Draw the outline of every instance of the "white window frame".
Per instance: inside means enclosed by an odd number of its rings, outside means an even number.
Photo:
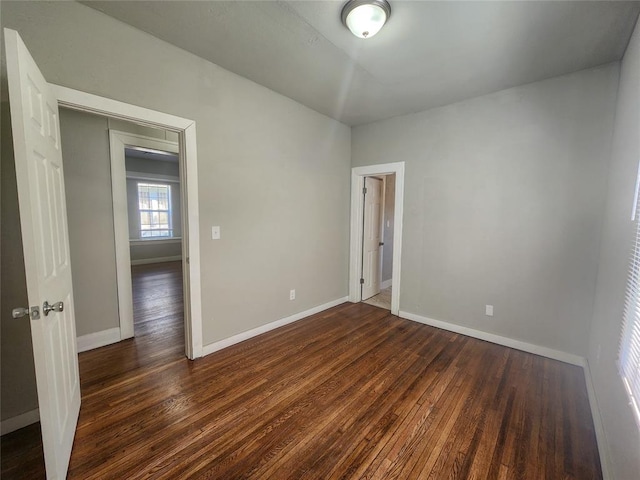
[[[176,238],[173,234],[174,230],[173,226],[174,222],[173,220],[172,195],[172,185],[168,182],[153,181],[138,179],[140,180],[136,180],[136,200],[138,215],[137,214],[138,235],[138,239],[144,241],[166,240]],[[150,213],[155,212],[165,212],[165,210],[157,209],[141,209],[140,200],[140,189],[141,185],[164,187],[167,187],[167,207],[166,211],[168,219],[168,229],[157,229],[167,232],[167,235],[143,236],[142,212],[146,212]],[[153,228],[147,231],[153,232]]]
[[[625,297],[624,314],[619,348],[618,361],[619,372],[622,378],[638,428],[640,429],[640,222],[638,216],[640,209],[639,201],[640,179],[640,165],[637,178],[631,219],[634,223],[634,231],[633,246],[629,263],[629,271]]]

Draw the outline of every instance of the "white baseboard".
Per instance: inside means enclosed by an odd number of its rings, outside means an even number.
[[[4,435],[15,431],[37,422],[40,420],[39,413],[39,409],[35,409],[20,415],[4,420],[0,423],[0,435]]]
[[[77,337],[77,343],[78,353],[79,353],[94,349],[119,342],[121,339],[120,327],[117,327],[102,331]]]
[[[392,279],[387,279],[389,280],[382,281],[380,285],[380,289],[382,290],[392,286]]]
[[[299,320],[341,304],[347,301],[349,297],[343,297],[321,305],[267,324],[256,328],[233,336],[205,346],[203,348],[203,356],[205,356],[233,345],[249,339],[253,337]]]
[[[588,361],[586,358],[583,365],[585,380],[589,401],[594,427],[599,454],[602,471],[603,480],[613,480],[608,459],[608,444],[601,417],[598,403],[593,383]]]
[[[131,265],[142,265],[147,264],[160,263],[176,261],[179,261],[183,258],[180,254],[175,256],[161,257],[141,259],[131,260]]]
[[[565,352],[509,338],[438,320],[433,319],[408,312],[400,311],[399,316],[403,318],[450,331],[519,350],[539,355],[571,364],[579,366],[583,366],[585,361],[583,357]]]

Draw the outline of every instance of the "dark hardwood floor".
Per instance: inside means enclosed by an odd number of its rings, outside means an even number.
[[[68,478],[89,479],[137,479],[141,478],[276,479],[601,479],[600,465],[582,370],[573,366],[400,319],[367,304],[344,304],[192,362],[184,358],[179,267],[166,272],[157,264],[134,276],[135,308],[150,307],[136,324],[136,339],[81,354],[82,407]],[[143,288],[153,286],[154,293],[145,296]]]
[[[1,437],[0,446],[0,461],[1,467],[0,478],[4,480],[15,479],[45,479],[45,468],[40,426],[39,422],[8,434]]]

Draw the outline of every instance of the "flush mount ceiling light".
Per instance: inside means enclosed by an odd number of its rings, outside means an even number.
[[[360,38],[369,38],[375,35],[379,31],[389,18],[391,13],[391,7],[387,0],[349,0],[345,5],[342,10],[341,16],[342,22],[354,35]]]

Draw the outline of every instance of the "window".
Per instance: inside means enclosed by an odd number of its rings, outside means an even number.
[[[631,400],[631,404],[635,414],[637,423],[640,427],[640,223],[636,215],[640,212],[640,203],[638,203],[638,188],[636,188],[636,202],[633,216],[636,223],[635,228],[635,235],[631,257],[625,301],[624,315],[619,354],[619,366],[623,381]]]
[[[140,221],[140,238],[168,238],[173,237],[172,219],[171,210],[171,186],[168,184],[137,182],[138,200],[138,206]]]

